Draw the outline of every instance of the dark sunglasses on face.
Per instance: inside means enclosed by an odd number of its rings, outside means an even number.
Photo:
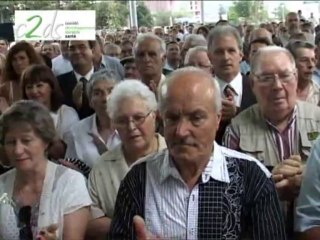
[[[18,215],[19,222],[19,226],[22,226],[22,228],[20,228],[19,235],[19,239],[22,240],[32,240],[33,238],[33,236],[31,226],[31,206],[25,206],[21,208],[20,209]]]

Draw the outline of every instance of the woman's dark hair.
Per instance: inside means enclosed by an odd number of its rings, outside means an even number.
[[[28,84],[35,84],[41,82],[43,82],[49,84],[51,88],[51,107],[50,111],[56,112],[61,106],[63,102],[63,95],[58,82],[51,69],[45,65],[39,64],[35,64],[37,65],[32,65],[27,68],[23,73],[21,77],[21,86],[23,95],[23,99],[27,99],[26,93],[25,89]]]
[[[16,102],[8,109],[3,113],[0,119],[0,124],[2,128],[1,139],[2,143],[4,143],[5,137],[9,130],[16,127],[18,124],[24,126],[25,124],[30,125],[37,135],[46,143],[50,144],[54,140],[56,136],[56,132],[53,120],[48,109],[43,105],[35,101],[29,100],[21,100]]]
[[[7,81],[20,80],[20,76],[15,72],[13,67],[12,64],[13,59],[16,54],[20,52],[25,52],[29,59],[30,64],[41,64],[44,62],[41,58],[36,52],[32,45],[25,41],[20,41],[10,48],[8,53],[5,67],[4,72],[4,81]]]
[[[199,34],[200,30],[202,30],[204,32],[205,36],[208,36],[209,31],[207,27],[203,26],[201,26],[197,29],[196,34]]]

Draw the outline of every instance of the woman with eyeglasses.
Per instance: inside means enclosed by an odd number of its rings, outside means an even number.
[[[52,118],[48,109],[43,105],[37,102],[36,101],[19,101],[13,104],[1,117],[0,123],[2,127],[1,138],[7,156],[14,169],[0,176],[0,239],[5,240],[57,239],[70,239],[79,240],[84,239],[85,231],[89,217],[89,207],[92,203],[87,190],[85,179],[80,173],[49,161],[46,156],[46,151],[52,141],[54,140],[56,132]],[[49,238],[50,234],[54,238]]]
[[[87,232],[89,239],[103,239],[109,230],[112,216],[113,216],[116,197],[120,183],[123,179],[131,166],[139,159],[151,154],[158,152],[166,147],[166,143],[161,135],[156,133],[156,117],[157,103],[154,93],[145,85],[139,81],[135,80],[125,80],[115,86],[108,100],[108,113],[119,135],[121,142],[116,148],[102,155],[93,168],[89,176],[89,193],[94,203],[92,209],[93,219],[90,221]]]

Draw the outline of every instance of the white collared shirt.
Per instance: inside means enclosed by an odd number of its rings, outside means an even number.
[[[219,84],[220,88],[221,95],[224,99],[226,97],[224,93],[224,91],[227,85],[229,85],[232,87],[236,94],[234,97],[234,100],[237,107],[240,107],[242,99],[242,92],[243,88],[242,77],[241,73],[239,72],[235,78],[229,83],[217,77],[216,78]]]
[[[84,76],[80,74],[75,71],[74,72],[76,78],[78,82],[79,82],[81,78],[85,78],[88,82],[90,81],[92,74],[93,76],[94,71],[94,67],[92,66],[91,70],[85,75]]]
[[[154,235],[163,237],[165,239],[190,239],[194,240],[198,239],[198,217],[200,209],[206,209],[206,202],[202,200],[200,207],[200,195],[201,189],[198,185],[207,185],[210,179],[229,184],[231,183],[230,173],[229,172],[227,158],[240,159],[255,162],[268,178],[272,176],[263,164],[252,157],[236,151],[220,146],[214,141],[213,152],[207,165],[201,176],[201,181],[190,190],[183,180],[169,155],[168,150],[151,158],[146,161],[146,178],[145,201],[145,220],[147,228]],[[223,200],[222,199],[214,199],[218,202]],[[204,210],[205,211],[212,211],[212,209]]]
[[[168,151],[164,158],[158,165],[147,163],[146,199],[145,212],[145,219],[148,230],[155,234],[165,238],[170,236],[170,239],[198,239],[198,223],[199,183],[190,191],[188,187],[184,182],[169,156]],[[210,159],[205,169],[202,174],[202,182],[207,183],[212,178],[218,181],[228,183],[230,182],[226,159],[221,147],[216,143],[214,143],[214,150]]]
[[[115,131],[106,142],[103,139],[98,132],[96,121],[96,114],[94,114],[82,120],[76,124],[72,127],[70,133],[67,138],[66,143],[67,143],[66,158],[75,158],[80,160],[87,164],[88,166],[92,167],[97,160],[100,156],[98,149],[94,143],[93,138],[90,134],[93,134],[99,138],[99,140],[103,142],[106,146],[108,150],[112,149],[120,143],[120,139],[117,132]]]

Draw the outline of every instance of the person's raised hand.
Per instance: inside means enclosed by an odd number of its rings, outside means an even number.
[[[160,240],[162,239],[153,235],[147,230],[144,220],[140,216],[136,215],[137,216],[134,216],[133,222],[136,234],[136,236],[137,240]]]

